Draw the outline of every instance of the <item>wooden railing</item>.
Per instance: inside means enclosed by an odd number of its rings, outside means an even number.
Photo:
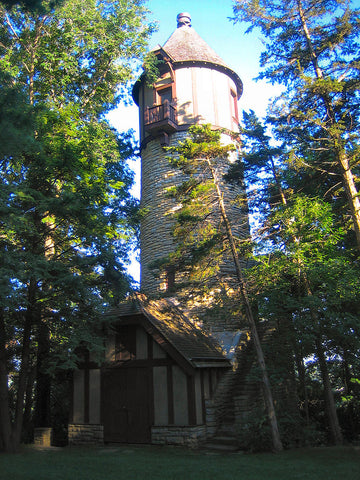
[[[175,107],[170,104],[167,99],[163,104],[157,105],[151,107],[147,107],[145,111],[145,125],[150,125],[161,122],[168,121],[172,122],[173,124],[177,125],[177,118],[176,111]]]

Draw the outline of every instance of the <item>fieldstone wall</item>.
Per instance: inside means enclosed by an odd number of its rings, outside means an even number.
[[[206,430],[207,437],[211,437],[215,435],[217,430],[217,424],[216,407],[213,402],[213,401],[209,399],[210,400],[205,400],[206,422],[207,432]]]
[[[141,207],[144,213],[141,222],[141,250],[140,254],[141,272],[141,291],[150,296],[166,293],[167,288],[165,274],[153,267],[176,249],[176,243],[171,232],[175,223],[174,214],[179,206],[167,193],[168,189],[180,184],[185,178],[184,174],[178,169],[171,168],[169,161],[158,137],[154,138],[142,151]],[[180,272],[175,272],[175,284],[187,283],[187,287],[182,291],[177,290],[176,296],[182,305],[185,312],[196,321],[206,308],[211,306],[212,298],[215,291],[221,289],[229,291],[237,288],[236,272],[230,250],[227,248],[222,254],[218,254],[214,262],[221,267],[206,264],[206,272],[201,267],[199,272],[205,276],[207,282],[211,282],[214,292],[210,292],[206,298],[202,292],[197,293]],[[231,222],[234,236],[240,239],[247,239],[249,235],[248,213],[245,190],[241,183],[231,184],[225,181],[223,176],[237,157],[237,152],[232,152],[229,160],[219,160],[217,167],[217,178],[223,192],[228,216]],[[208,333],[228,331],[233,332],[238,330],[238,322],[233,326],[234,318],[221,314],[207,329]],[[215,200],[213,210],[205,222],[214,225],[221,223],[221,214]],[[169,136],[170,140],[170,146],[174,146],[187,137],[187,131],[179,131]],[[223,144],[232,144],[233,140],[229,134],[222,134],[221,140]],[[242,261],[243,267],[246,268],[246,262]]]
[[[141,221],[141,251],[140,255],[141,273],[141,290],[148,295],[155,295],[165,290],[164,278],[159,278],[157,269],[152,269],[151,265],[175,250],[175,243],[171,233],[174,222],[172,215],[177,206],[175,201],[167,196],[167,189],[182,182],[182,176],[181,172],[170,167],[170,163],[166,158],[166,153],[161,145],[159,138],[150,141],[141,154],[142,159],[141,188],[141,207],[144,211],[144,215]],[[178,132],[170,136],[172,146],[185,139],[187,132]]]
[[[180,184],[185,178],[184,174],[178,169],[171,168],[167,153],[163,148],[159,138],[155,138],[142,150],[141,205],[144,213],[141,223],[141,290],[148,295],[155,295],[166,290],[165,278],[160,276],[158,270],[153,267],[155,263],[165,258],[176,249],[176,244],[171,232],[175,223],[174,214],[179,207],[173,198],[167,194],[168,189]],[[241,239],[248,239],[249,233],[248,212],[245,189],[239,180],[237,184],[225,182],[223,175],[227,172],[229,167],[236,159],[237,153],[233,152],[228,160],[219,160],[217,167],[217,180],[221,185],[228,217],[231,223],[234,236]],[[228,249],[220,258],[220,269],[215,275],[214,286],[224,279],[228,285],[234,282],[235,276],[235,269],[229,248]],[[208,218],[207,222],[214,225],[220,222],[222,217],[215,201],[213,211]],[[170,135],[170,146],[174,146],[187,137],[187,131],[181,131]],[[231,136],[223,133],[221,140],[224,145],[233,143]]]
[[[69,445],[100,445],[104,443],[103,425],[95,424],[68,424],[68,437]]]
[[[181,445],[195,448],[203,441],[206,439],[207,433],[207,429],[206,425],[202,425],[198,426],[153,426],[151,430],[151,443],[161,445]]]
[[[52,443],[52,428],[46,427],[42,428],[38,427],[34,429],[34,444],[38,446],[41,446],[50,447]]]

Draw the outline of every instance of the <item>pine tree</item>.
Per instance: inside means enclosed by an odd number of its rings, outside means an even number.
[[[254,277],[252,281],[257,287],[260,315],[273,320],[287,332],[283,342],[292,339],[293,352],[298,371],[302,397],[306,403],[307,395],[304,372],[304,358],[317,357],[323,384],[332,441],[341,444],[342,438],[333,397],[327,357],[329,348],[339,350],[341,344],[348,344],[351,325],[355,326],[358,322],[351,312],[357,303],[359,294],[356,269],[343,246],[344,229],[340,228],[333,211],[333,202],[327,204],[314,195],[320,189],[314,188],[315,180],[305,174],[309,185],[297,177],[297,171],[285,161],[287,154],[286,145],[274,148],[270,146],[270,137],[265,134],[265,128],[252,112],[244,115],[244,124],[242,140],[244,147],[241,154],[246,177],[252,179],[261,173],[261,197],[265,206],[254,234],[258,241],[257,266],[253,269]],[[237,162],[228,177],[233,182],[239,167]],[[355,334],[353,348],[354,353],[358,347],[358,338]],[[347,293],[342,287],[347,282],[352,286]],[[352,308],[345,297],[354,301]]]
[[[227,159],[229,152],[234,149],[233,145],[222,145],[220,141],[221,135],[220,131],[213,131],[209,125],[199,126],[190,126],[188,138],[176,146],[168,148],[171,164],[175,167],[181,169],[187,177],[185,181],[171,190],[171,194],[176,198],[179,208],[176,213],[177,223],[174,228],[174,233],[179,245],[177,250],[170,257],[170,265],[176,265],[177,269],[184,263],[188,272],[200,267],[201,275],[205,275],[201,264],[206,257],[212,264],[221,262],[222,255],[230,255],[234,266],[239,294],[251,332],[252,340],[254,344],[258,363],[261,373],[264,396],[268,418],[271,429],[273,451],[278,452],[283,449],[280,437],[270,383],[260,340],[249,296],[248,287],[241,262],[239,248],[242,241],[233,234],[235,227],[231,220],[224,197],[223,186],[224,182],[222,168],[218,167]]]
[[[306,148],[308,152],[306,165],[310,168],[319,168],[329,173],[328,178],[334,179],[329,191],[333,192],[340,179],[355,234],[357,247],[360,248],[360,201],[357,176],[359,160],[359,66],[357,57],[359,48],[359,10],[352,8],[349,0],[323,0],[315,2],[308,0],[292,0],[288,2],[277,0],[247,0],[234,2],[235,21],[251,22],[249,29],[259,28],[265,39],[266,50],[261,55],[260,62],[263,69],[259,77],[285,85],[287,89],[279,101],[273,113],[274,122],[281,131],[281,140],[286,142],[294,160],[305,160],[303,153]]]

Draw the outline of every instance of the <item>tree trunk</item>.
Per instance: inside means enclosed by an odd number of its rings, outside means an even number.
[[[32,365],[28,376],[27,381],[24,412],[23,419],[23,425],[22,429],[23,435],[23,440],[26,442],[24,443],[32,441],[33,424],[33,420],[32,416],[34,395],[33,392],[35,380],[36,372],[36,368]]]
[[[223,195],[216,177],[216,172],[209,159],[207,160],[212,176],[217,195],[217,199],[222,219],[223,219],[235,267],[237,277],[239,284],[241,296],[245,310],[245,314],[250,327],[259,366],[261,370],[265,402],[271,429],[273,446],[274,452],[279,452],[283,450],[283,446],[281,441],[273,399],[272,392],[262,348],[258,333],[256,323],[252,311],[242,270],[233,235],[230,222],[227,215],[223,199]]]
[[[348,352],[346,348],[342,348],[343,367],[344,371],[343,380],[345,392],[346,396],[352,393],[353,387],[351,380],[352,377],[350,365]]]
[[[7,353],[6,348],[6,336],[4,316],[2,310],[0,312],[0,437],[3,450],[8,453],[14,453],[16,450],[12,437],[12,428],[10,415],[10,411],[8,389]]]
[[[328,418],[332,439],[335,444],[343,444],[343,439],[339,424],[332,390],[325,356],[320,335],[318,332],[315,342],[316,350],[319,362],[323,384],[326,409],[326,413]],[[314,309],[310,307],[310,313],[314,326],[317,326],[320,330],[320,324],[318,316]],[[305,272],[303,272],[304,283],[308,296],[311,297],[312,293],[310,283]]]
[[[338,420],[333,394],[330,382],[329,374],[328,370],[325,356],[321,340],[319,335],[315,342],[317,355],[319,362],[323,383],[324,389],[324,393],[327,416],[329,421],[330,431],[333,443],[336,445],[340,445],[343,443],[343,439],[342,434]]]
[[[302,399],[304,403],[304,413],[305,411],[306,424],[309,425],[310,423],[309,408],[309,404],[307,391],[306,384],[306,374],[303,357],[298,350],[297,346],[294,346],[295,361],[297,366],[299,382],[300,386],[300,392],[302,396]]]
[[[281,203],[285,206],[287,205],[287,201],[277,172],[273,158],[271,156],[270,160],[271,168],[273,176],[275,182],[281,199]]]
[[[50,348],[49,335],[49,329],[43,319],[39,325],[38,340],[37,362],[36,379],[35,410],[34,425],[36,427],[49,427],[51,422],[50,407],[51,379],[49,375],[46,371],[47,366],[46,364],[49,357]]]
[[[360,200],[355,181],[345,150],[341,145],[342,141],[338,133],[329,133],[329,139],[334,143],[334,151],[338,165],[339,165],[342,177],[342,181],[353,222],[356,238],[357,246],[360,250]],[[319,79],[325,78],[323,72],[319,64],[318,57],[314,49],[313,44],[306,21],[301,0],[297,0],[298,10],[303,30],[309,51],[316,78]],[[319,98],[323,101],[326,109],[328,118],[332,126],[335,126],[337,123],[333,104],[328,94],[320,94]]]
[[[24,410],[25,398],[30,362],[30,346],[33,321],[36,314],[36,290],[37,288],[35,279],[32,278],[29,283],[28,290],[28,301],[27,310],[24,316],[24,323],[22,349],[18,385],[14,417],[11,434],[11,442],[14,450],[18,450],[20,445]]]
[[[345,152],[338,152],[337,155],[338,159],[338,163],[340,164],[344,188],[347,199],[350,209],[354,227],[356,238],[357,245],[360,250],[360,200],[359,193],[356,187],[354,176],[351,170],[348,159]]]

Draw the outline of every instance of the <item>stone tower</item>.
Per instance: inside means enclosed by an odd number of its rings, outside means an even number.
[[[171,214],[178,206],[166,193],[167,188],[183,182],[183,173],[171,168],[164,147],[175,145],[186,137],[190,126],[196,124],[210,124],[213,129],[221,129],[223,145],[233,142],[238,129],[237,102],[242,92],[242,81],[199,36],[192,27],[189,13],[178,14],[178,27],[163,46],[153,50],[159,61],[159,77],[149,87],[144,74],[135,85],[132,93],[140,111],[140,130],[142,167],[141,204],[144,211],[141,224],[141,293],[137,293],[108,313],[113,323],[106,340],[106,355],[101,369],[85,352],[83,362],[74,374],[72,423],[68,426],[70,443],[99,442],[142,443],[196,445],[218,432],[231,433],[235,424],[252,415],[252,409],[260,397],[258,387],[246,378],[254,363],[248,335],[242,334],[241,315],[231,285],[234,275],[234,267],[225,247],[215,278],[211,278],[210,294],[195,289],[193,283],[181,289],[169,288],[181,280],[181,272],[155,272],[151,265],[169,255],[177,247],[171,233],[174,219]],[[240,186],[222,182],[222,192],[234,234],[238,237],[247,237],[249,231],[247,209],[235,200],[245,193]],[[219,284],[225,285],[229,294],[224,301],[231,309],[208,309],[220,290]],[[234,159],[216,161],[218,180],[237,156],[234,151]],[[222,218],[215,207],[211,214],[211,225]]]
[[[242,83],[238,75],[226,65],[222,59],[213,51],[191,26],[191,19],[189,13],[180,13],[177,17],[177,28],[162,47],[158,46],[153,52],[160,61],[160,76],[153,85],[149,86],[144,75],[136,83],[133,92],[133,97],[140,110],[140,133],[142,166],[141,183],[141,205],[146,213],[141,224],[141,290],[148,295],[153,295],[168,288],[174,279],[154,275],[154,270],[149,267],[154,261],[166,257],[174,248],[174,241],[171,235],[172,218],[171,213],[176,206],[165,194],[167,188],[180,181],[181,174],[171,168],[162,147],[175,144],[186,137],[188,128],[194,124],[210,124],[215,129],[224,129],[229,133],[223,136],[223,143],[233,142],[231,134],[238,131],[238,112],[237,103],[242,93]],[[247,218],[243,222],[244,212],[233,211],[233,215],[238,216],[237,226],[244,225],[244,235],[248,234]],[[227,187],[229,198],[236,196],[237,192],[231,192],[232,187]]]

